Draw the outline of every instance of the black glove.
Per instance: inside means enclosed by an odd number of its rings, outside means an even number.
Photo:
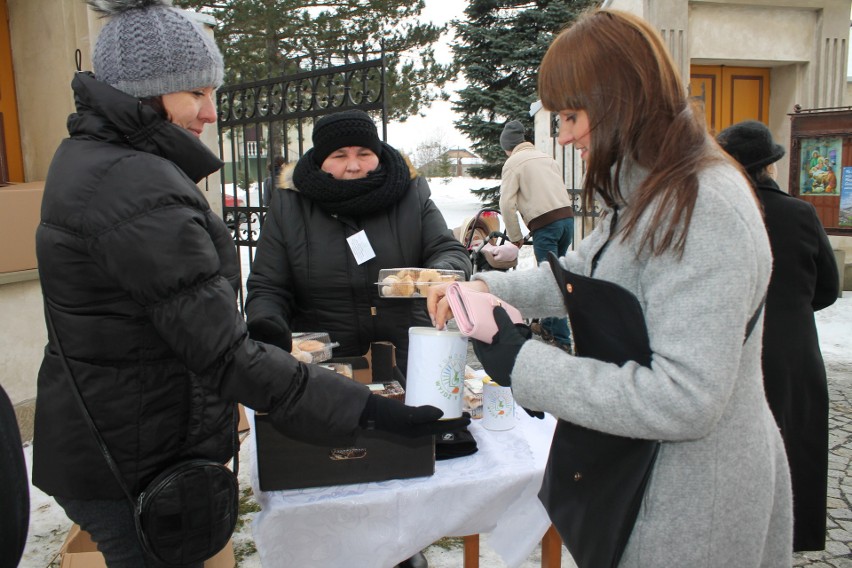
[[[275,314],[254,319],[247,322],[248,331],[251,339],[276,346],[288,352],[292,351],[292,334],[284,318],[281,314]]]
[[[439,420],[443,415],[443,411],[435,407],[427,405],[416,407],[406,405],[398,400],[371,394],[368,399],[360,418],[360,424],[362,428],[381,430],[413,438],[428,435],[440,434],[459,430],[466,427],[470,424],[470,415],[465,413],[459,418],[443,420]]]
[[[498,331],[494,336],[491,344],[486,343],[473,339],[474,352],[491,379],[501,386],[511,387],[511,372],[518,354],[525,342],[531,338],[532,334],[529,326],[522,324],[514,324],[504,308],[496,305],[492,313],[498,326]]]
[[[544,412],[540,411],[535,411],[527,409],[528,408],[521,407],[530,417],[540,419],[540,420],[544,418]]]

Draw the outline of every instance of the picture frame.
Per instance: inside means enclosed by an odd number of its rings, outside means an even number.
[[[789,194],[812,203],[827,234],[852,236],[852,107],[843,107],[820,109],[802,109],[797,105],[790,115],[791,123]]]

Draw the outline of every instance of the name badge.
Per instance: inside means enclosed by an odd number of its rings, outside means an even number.
[[[363,230],[347,238],[347,241],[358,265],[360,265],[367,261],[376,257],[376,255],[368,239],[364,230]]]

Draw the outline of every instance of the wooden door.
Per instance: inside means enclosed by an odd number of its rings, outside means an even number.
[[[0,0],[0,185],[10,182],[25,182],[24,177],[19,125],[12,60],[11,47],[9,32],[9,20],[6,0]]]
[[[690,84],[690,95],[703,102],[708,127],[713,135],[732,124],[751,118],[768,124],[769,110],[769,91],[770,69],[764,68],[692,65],[691,69]]]

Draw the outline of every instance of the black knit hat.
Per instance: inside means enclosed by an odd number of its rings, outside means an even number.
[[[330,154],[340,148],[352,146],[364,147],[373,151],[377,156],[381,157],[382,147],[375,124],[366,112],[359,110],[348,110],[322,117],[316,124],[312,135],[313,147],[313,160],[320,166]]]
[[[721,131],[717,136],[717,141],[723,149],[741,164],[742,164],[746,171],[754,171],[780,160],[785,155],[785,150],[781,145],[774,143],[770,130],[760,121],[748,120],[733,125]]]

